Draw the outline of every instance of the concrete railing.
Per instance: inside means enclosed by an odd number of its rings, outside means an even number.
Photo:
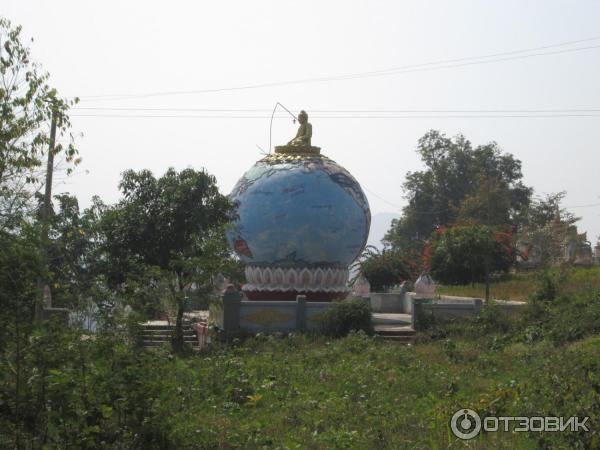
[[[482,299],[473,299],[469,302],[440,302],[434,299],[417,298],[413,298],[412,317],[412,325],[415,330],[423,329],[430,323],[451,318],[474,316],[479,315],[481,311],[483,303]]]
[[[414,300],[422,298],[426,298],[433,301],[437,304],[471,304],[476,300],[480,300],[484,302],[486,301],[480,298],[443,295],[436,295],[434,298],[421,296],[414,292],[400,291],[385,293],[371,293],[365,297],[369,299],[373,312],[411,314],[413,306]],[[515,310],[526,304],[526,302],[516,301],[494,300],[494,303],[501,309],[507,311]]]
[[[320,317],[333,304],[329,302],[307,302],[305,296],[298,295],[296,301],[251,301],[243,300],[241,293],[230,289],[223,294],[223,308],[218,323],[227,335],[244,334],[252,334],[268,332],[288,332],[312,330],[318,328]]]
[[[464,297],[443,296],[438,299],[430,299],[413,297],[412,302],[412,316],[413,328],[416,330],[424,328],[433,321],[443,321],[451,318],[462,317],[476,316],[480,314],[485,303],[484,299]],[[495,300],[492,305],[501,313],[510,316],[517,314],[527,302]]]

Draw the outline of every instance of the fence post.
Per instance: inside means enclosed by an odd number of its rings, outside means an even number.
[[[429,321],[425,317],[425,310],[424,305],[427,303],[428,299],[418,298],[412,297],[412,328],[416,331],[420,330],[424,328],[426,324],[424,322]],[[431,310],[432,316],[433,319],[433,310]]]

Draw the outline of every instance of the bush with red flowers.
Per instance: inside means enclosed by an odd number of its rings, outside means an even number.
[[[478,224],[469,224],[437,229],[433,232],[430,244],[424,252],[424,263],[434,278],[446,284],[463,284],[485,281],[486,264],[489,264],[490,273],[507,272],[514,262],[513,246],[511,233],[500,230],[494,227]]]

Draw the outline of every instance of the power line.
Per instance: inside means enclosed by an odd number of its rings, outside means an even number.
[[[363,184],[361,184],[361,188],[362,188],[375,197],[389,205],[395,208],[397,208],[399,213],[404,214],[404,209],[407,205],[404,207],[398,205],[387,200],[381,196],[374,192],[368,188]],[[453,207],[444,208],[435,210],[417,210],[411,209],[410,212],[411,214],[424,215],[433,215],[453,210]]]
[[[600,113],[580,114],[572,114],[567,113],[563,114],[488,114],[484,115],[480,114],[460,115],[358,115],[348,115],[312,116],[313,118],[324,119],[425,119],[473,119],[496,118],[569,118],[600,117]],[[71,114],[71,117],[121,118],[150,118],[173,119],[269,119],[269,116],[229,115],[150,115],[128,114]],[[275,118],[285,118],[282,116],[276,116]]]
[[[269,82],[219,88],[178,91],[163,91],[135,94],[111,94],[87,96],[83,96],[82,100],[125,100],[139,98],[210,93],[255,89],[288,85],[319,82],[336,81],[392,75],[420,71],[427,71],[513,60],[566,53],[576,52],[600,48],[600,45],[596,45],[550,51],[543,51],[548,49],[568,46],[585,42],[600,40],[600,36],[538,47],[477,56],[442,60],[418,64],[407,65],[376,71],[372,71],[333,76],[327,76],[290,80]]]
[[[483,114],[494,113],[594,113],[600,113],[600,108],[596,109],[576,109],[569,108],[565,109],[453,109],[449,110],[437,109],[336,109],[330,109],[324,110],[314,109],[310,109],[311,113],[346,113],[350,114],[359,113],[373,113],[388,114],[411,113],[479,113]],[[269,109],[255,109],[235,108],[231,109],[221,108],[185,108],[151,107],[80,107],[76,106],[71,108],[72,110],[99,111],[123,111],[176,112],[194,112],[247,113],[265,113],[272,111]]]
[[[375,197],[389,205],[399,210],[400,213],[402,209],[404,208],[387,200],[364,186],[364,184],[361,184],[361,187]]]
[[[582,208],[595,207],[599,207],[600,205],[600,203],[595,203],[597,204],[578,205],[566,206],[564,207],[565,209],[570,208]]]

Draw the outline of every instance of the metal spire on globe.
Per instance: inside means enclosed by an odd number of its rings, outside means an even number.
[[[349,266],[363,251],[368,237],[371,219],[368,201],[359,184],[348,171],[321,153],[321,149],[311,145],[312,127],[304,110],[297,116],[300,126],[296,135],[287,145],[275,147],[275,151],[259,161],[245,173],[232,190],[230,198],[238,203],[238,218],[228,232],[230,246],[246,265],[245,274],[247,282],[242,288],[249,300],[295,300],[297,295],[305,295],[308,301],[328,301],[348,295]]]

